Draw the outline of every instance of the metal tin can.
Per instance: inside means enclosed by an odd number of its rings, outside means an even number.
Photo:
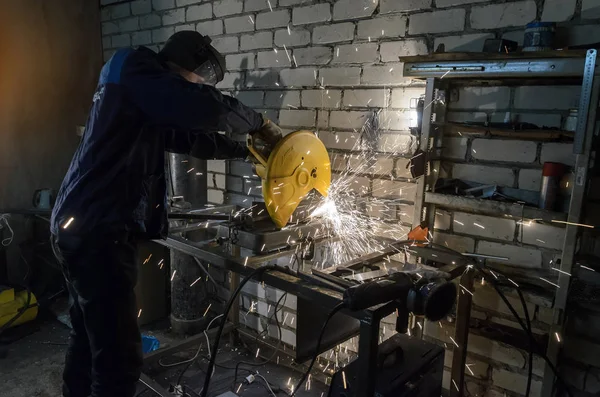
[[[523,44],[523,51],[537,51],[552,50],[554,45],[555,29],[555,24],[551,22],[534,22],[527,25],[526,27]]]
[[[561,163],[545,162],[543,168],[543,174],[539,200],[539,208],[544,209],[551,210],[555,209],[560,187],[560,182],[565,172],[566,166]]]

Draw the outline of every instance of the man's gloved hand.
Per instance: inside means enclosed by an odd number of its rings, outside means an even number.
[[[272,147],[274,147],[283,137],[281,128],[267,118],[263,116],[263,124],[261,128],[250,133],[255,139],[263,141],[266,144]]]

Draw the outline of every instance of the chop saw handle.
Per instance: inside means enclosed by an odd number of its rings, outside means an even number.
[[[406,298],[413,285],[411,277],[403,273],[396,273],[388,277],[380,280],[362,284],[348,288],[344,293],[343,300],[349,309],[354,311],[368,308],[375,305],[385,303],[393,300]]]
[[[255,147],[256,141],[256,140],[253,135],[249,134],[248,133],[247,140],[247,146],[252,155],[259,161],[259,163],[265,167],[267,167],[267,160],[261,152]]]

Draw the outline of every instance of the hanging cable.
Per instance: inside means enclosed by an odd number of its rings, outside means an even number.
[[[6,247],[10,245],[12,242],[14,238],[14,232],[10,225],[8,220],[10,216],[10,214],[0,214],[0,221],[3,221],[3,222],[10,233],[10,237],[9,237],[2,239],[1,244]],[[0,222],[0,229],[3,229],[2,222]]]
[[[293,397],[300,388],[308,376],[319,354],[319,351],[326,328],[329,322],[334,315],[342,309],[346,307],[346,302],[341,302],[332,309],[324,323],[321,329],[317,343],[315,349],[315,353],[307,369],[298,383],[295,389],[291,393],[290,397]]]
[[[246,276],[240,283],[236,290],[232,294],[223,313],[226,319],[228,314],[245,284],[250,281],[254,277],[259,276],[266,272],[278,269],[278,266],[274,265],[265,265],[267,266],[259,267]],[[219,344],[224,328],[226,321],[222,321],[216,335],[212,350],[214,354],[211,356],[206,374],[204,385],[201,393],[201,397],[207,397],[211,378],[216,359]]]

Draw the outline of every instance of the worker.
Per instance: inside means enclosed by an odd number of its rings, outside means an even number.
[[[143,47],[118,50],[103,67],[83,135],[58,194],[51,221],[52,246],[62,268],[72,301],[70,312],[72,327],[63,376],[63,395],[67,397],[130,397],[134,395],[142,364],[141,336],[137,321],[138,312],[134,292],[137,275],[136,241],[166,237],[168,224],[165,173],[165,151],[190,155],[202,159],[243,159],[250,155],[246,147],[221,133],[250,134],[269,145],[274,145],[283,136],[278,126],[232,97],[222,94],[213,86],[223,79],[226,69],[224,57],[212,46],[210,38],[193,31],[181,31],[171,36],[159,53]]]

